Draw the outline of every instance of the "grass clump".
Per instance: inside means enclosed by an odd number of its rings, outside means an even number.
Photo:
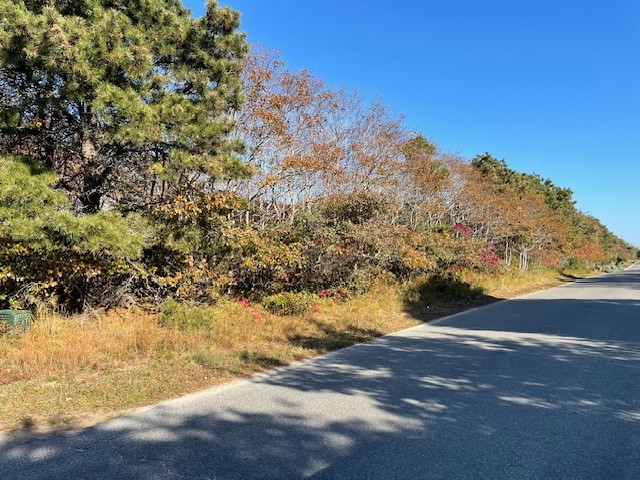
[[[263,307],[272,314],[288,316],[291,315],[301,315],[309,312],[313,304],[314,296],[306,293],[285,292],[263,297],[260,303]]]
[[[583,278],[588,276],[593,273],[594,269],[587,266],[586,263],[572,256],[567,263],[566,267],[562,271],[563,275],[574,278]]]
[[[198,330],[213,331],[215,324],[215,311],[212,307],[200,306],[191,306],[177,301],[171,298],[167,298],[164,302],[161,309],[160,322],[162,326],[169,328],[176,328],[182,331],[193,331]]]
[[[559,274],[557,270],[550,268],[541,268],[524,272],[516,269],[493,273],[466,273],[464,279],[469,283],[473,285],[480,286],[491,296],[497,298],[511,298],[535,291],[541,290],[555,286],[566,280]]]
[[[188,360],[208,370],[214,370],[221,374],[236,374],[243,371],[244,365],[238,355],[234,354],[229,354],[229,352],[210,347],[205,347],[198,350],[188,357]]]

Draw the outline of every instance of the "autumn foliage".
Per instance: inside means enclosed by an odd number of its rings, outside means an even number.
[[[516,172],[488,153],[468,160],[439,149],[435,143],[403,126],[403,121],[379,100],[367,104],[358,94],[330,87],[307,71],[290,72],[274,52],[255,50],[245,58],[241,78],[244,88],[244,103],[238,107],[235,92],[207,127],[199,130],[195,112],[178,127],[164,115],[160,137],[149,131],[134,138],[128,120],[101,131],[94,117],[88,133],[106,160],[88,155],[80,144],[69,143],[70,158],[55,149],[34,151],[35,142],[47,132],[34,131],[30,122],[40,117],[25,110],[19,119],[18,105],[8,103],[8,80],[0,79],[5,117],[22,126],[11,131],[9,120],[4,121],[5,150],[0,181],[0,304],[19,306],[43,300],[72,308],[119,303],[161,304],[168,298],[214,303],[223,295],[234,295],[247,309],[256,301],[282,312],[311,308],[306,294],[330,297],[363,293],[376,284],[400,282],[416,278],[449,279],[456,286],[464,272],[498,273],[508,269],[559,268],[578,264],[591,268],[614,266],[635,257],[637,251],[607,230],[598,220],[575,209],[571,191],[537,175]],[[204,107],[212,109],[217,91],[184,83],[186,98],[172,86],[148,85],[149,93],[157,89],[158,101],[146,106],[160,111],[172,95],[181,103],[201,95]],[[223,17],[212,2],[210,17],[224,24],[220,35],[238,42]],[[91,182],[100,198],[82,196],[88,187],[78,180],[87,164],[92,168],[83,181]],[[237,43],[224,57],[232,70],[244,48]],[[36,198],[19,187],[26,182],[39,193]],[[11,219],[27,217],[28,231]],[[185,26],[189,23],[180,11],[176,13]],[[142,129],[154,129],[146,117]],[[173,147],[158,138],[174,138]],[[76,159],[71,168],[60,159]],[[196,75],[207,75],[203,65]],[[215,133],[217,139],[202,139]]]

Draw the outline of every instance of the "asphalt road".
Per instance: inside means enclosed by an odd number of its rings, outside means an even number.
[[[301,478],[326,479],[640,479],[640,266],[624,272],[598,277],[489,306],[343,350],[304,363],[140,411],[87,430],[46,439],[28,440],[19,435],[0,437],[0,479],[290,479]]]

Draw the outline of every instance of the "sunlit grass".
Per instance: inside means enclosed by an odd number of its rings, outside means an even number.
[[[497,298],[510,298],[534,291],[546,289],[560,284],[562,280],[557,270],[549,269],[537,269],[539,270],[527,271],[511,270],[496,274],[476,273],[467,275],[466,280],[473,285],[480,286],[484,289],[487,294]]]
[[[174,397],[259,371],[313,356],[323,352],[373,338],[418,323],[402,311],[399,298],[393,289],[385,289],[342,303],[320,298],[306,315],[281,317],[269,314],[259,306],[225,300],[216,306],[186,312],[211,315],[211,321],[199,320],[197,326],[180,324],[164,326],[160,315],[153,315],[137,310],[115,310],[92,315],[67,318],[49,313],[39,313],[32,329],[21,339],[5,336],[0,338],[0,356],[3,360],[0,370],[0,430],[28,427],[34,429],[68,428],[92,423],[119,411]]]

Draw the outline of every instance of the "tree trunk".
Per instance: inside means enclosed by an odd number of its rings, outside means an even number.
[[[103,187],[105,180],[105,171],[100,164],[99,159],[99,149],[93,134],[96,123],[95,115],[86,108],[81,117],[81,154],[82,182],[80,200],[83,212],[88,213],[95,213],[99,211],[101,207],[103,192]]]

